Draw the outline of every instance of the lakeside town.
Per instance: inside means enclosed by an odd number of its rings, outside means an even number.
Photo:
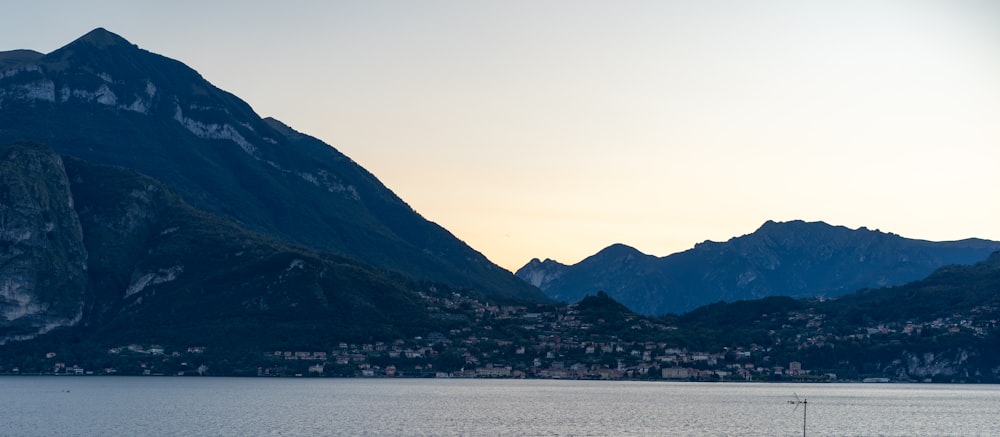
[[[606,311],[618,304],[602,293],[591,298],[595,308],[584,308],[589,300],[569,306],[541,306],[495,305],[453,292],[448,298],[421,294],[429,309],[441,318],[468,321],[460,328],[385,342],[357,343],[339,342],[321,350],[264,350],[238,360],[214,354],[211,347],[194,345],[171,348],[154,344],[130,344],[109,348],[100,360],[91,359],[86,363],[72,362],[52,351],[29,366],[0,369],[3,374],[140,375],[174,375],[340,377],[506,378],[711,381],[787,381],[810,382],[913,380],[880,374],[840,375],[829,370],[812,370],[809,362],[795,358],[799,356],[814,356],[826,349],[873,342],[899,343],[903,337],[936,333],[984,336],[997,325],[993,308],[978,308],[968,314],[921,323],[870,326],[847,331],[825,327],[825,316],[809,309],[773,315],[772,320],[779,329],[769,329],[762,344],[731,345],[714,350],[699,350],[681,346],[683,334],[665,319],[639,316],[627,311]]]

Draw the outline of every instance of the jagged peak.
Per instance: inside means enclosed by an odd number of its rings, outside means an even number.
[[[768,220],[760,226],[755,232],[769,231],[778,229],[801,228],[807,226],[821,226],[828,227],[831,226],[822,221],[812,222],[807,222],[803,220],[778,221]]]
[[[741,238],[753,236],[766,236],[796,234],[810,234],[819,232],[842,231],[854,231],[849,228],[844,226],[831,225],[823,221],[815,221],[793,220],[781,222],[779,221],[768,220],[755,231],[751,234],[735,238]],[[869,231],[864,226],[857,231]]]
[[[793,220],[785,222],[779,222],[768,220],[755,231],[751,234],[733,238],[729,241],[741,239],[765,236],[786,235],[811,235],[831,233],[835,233],[845,235],[849,234],[857,236],[867,235],[868,237],[875,236],[884,236],[898,238],[902,238],[897,234],[890,232],[884,232],[879,229],[871,229],[865,226],[862,226],[856,229],[841,225],[832,225],[822,221],[814,221],[810,222],[802,220]]]
[[[560,267],[565,267],[565,265],[555,260],[549,258],[545,258],[544,261],[537,258],[532,258],[528,263],[524,265],[521,269],[541,268],[547,268],[555,266]]]

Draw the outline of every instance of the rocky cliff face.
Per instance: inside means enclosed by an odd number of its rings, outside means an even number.
[[[312,339],[333,336],[342,341],[355,341],[373,334],[395,339],[423,333],[432,322],[422,301],[428,290],[396,274],[373,269],[352,260],[295,246],[244,229],[223,218],[193,208],[160,182],[129,169],[96,165],[74,158],[63,158],[47,147],[35,144],[21,144],[0,148],[0,344],[33,338],[60,327],[85,327],[88,341],[113,343],[148,342],[212,345],[231,344],[233,338],[256,332],[247,342],[266,348],[280,347],[288,339]],[[450,293],[448,287],[430,286],[441,293]]]
[[[902,358],[895,360],[883,369],[884,373],[895,375],[898,380],[918,380],[942,378],[946,381],[951,378],[956,377],[962,379],[970,377],[966,369],[971,357],[975,358],[977,350],[953,349],[941,351],[928,351],[921,353],[905,352]]]
[[[89,288],[93,296],[90,300],[88,322],[98,323],[114,315],[121,306],[122,299],[133,284],[133,276],[141,280],[145,274],[136,270],[136,264],[150,253],[149,241],[160,231],[159,227],[165,212],[181,202],[178,196],[170,192],[160,184],[135,172],[124,169],[95,166],[74,158],[64,158],[65,168],[77,200],[76,209],[83,231],[83,239],[88,251],[88,266]]]
[[[87,251],[84,245],[81,225],[74,209],[73,197],[62,160],[52,151],[38,145],[15,145],[0,149],[0,344],[13,340],[28,339],[58,327],[74,325],[81,320],[86,299]]]

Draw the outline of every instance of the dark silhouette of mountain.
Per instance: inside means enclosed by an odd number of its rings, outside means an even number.
[[[45,144],[61,155],[74,157],[89,163],[130,168],[163,183],[193,207],[220,216],[245,229],[291,244],[351,259],[381,270],[398,272],[414,279],[434,281],[499,297],[544,300],[544,294],[498,266],[436,224],[423,218],[367,171],[323,141],[298,132],[276,120],[260,118],[247,103],[209,83],[194,70],[177,61],[143,50],[107,30],[97,29],[61,48],[45,55],[25,50],[0,53],[0,145],[29,141]]]
[[[44,54],[30,50],[19,49],[5,52],[0,52],[0,68],[12,67],[20,64],[33,62],[44,56]]]
[[[67,174],[71,181],[89,254],[92,298],[86,321],[95,327],[99,338],[117,337],[121,342],[142,339],[175,344],[180,340],[210,344],[232,344],[235,338],[246,338],[257,347],[287,346],[289,339],[335,336],[356,341],[373,337],[398,338],[424,333],[434,325],[420,296],[433,288],[386,271],[381,271],[348,259],[282,243],[244,230],[221,218],[192,209],[161,184],[128,170],[95,166],[76,160],[66,160]]]
[[[163,184],[126,168],[95,165],[73,158],[62,158],[43,145],[20,144],[0,149],[0,286],[0,310],[5,317],[0,322],[0,345],[11,340],[27,340],[58,328],[76,326],[89,331],[89,342],[112,344],[149,341],[167,344],[235,345],[245,341],[263,349],[313,341],[358,341],[373,338],[403,338],[448,325],[431,319],[422,296],[448,292],[445,286],[434,287],[348,259],[286,244],[242,229],[228,221],[192,208]]]
[[[1000,252],[996,252],[983,261],[972,265],[948,265],[936,270],[925,278],[895,287],[862,290],[824,303],[822,307],[832,323],[853,324],[885,324],[890,323],[903,324],[919,321],[929,322],[936,319],[949,317],[955,314],[979,314],[983,316],[997,311],[1000,306]],[[1000,350],[992,352],[1000,359]]]
[[[993,251],[1000,250],[1000,242],[975,239],[950,242],[934,242],[904,238],[897,235],[864,228],[855,230],[819,222],[796,221],[781,223],[769,221],[753,233],[724,242],[706,241],[689,250],[660,258],[643,254],[628,246],[614,245],[570,267],[551,260],[533,260],[519,270],[517,276],[538,287],[554,299],[571,302],[600,290],[638,312],[646,314],[680,313],[717,301],[735,301],[773,296],[838,296],[861,289],[901,284],[920,279],[942,266],[950,264],[972,264],[985,258]]]
[[[735,348],[763,350],[777,362],[800,361],[843,377],[858,379],[868,376],[890,377],[895,380],[950,382],[996,382],[1000,369],[1000,334],[996,323],[1000,300],[1000,251],[983,261],[972,265],[949,265],[936,270],[925,278],[897,286],[862,290],[832,299],[798,299],[778,297],[706,305],[680,316],[670,316],[680,341],[710,349]]]

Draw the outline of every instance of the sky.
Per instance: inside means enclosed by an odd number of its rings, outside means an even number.
[[[499,265],[513,271],[535,257],[572,264],[618,242],[659,257],[684,250],[704,240],[723,241],[755,231],[764,221],[804,220],[897,233],[905,237],[941,241],[974,237],[1000,239],[1000,1],[584,1],[251,1],[32,1],[3,5],[4,25],[0,27],[0,51],[23,48],[48,53],[101,26],[143,48],[185,62],[215,85],[245,99],[260,116],[272,116],[337,148],[375,175],[420,214],[442,226]]]

